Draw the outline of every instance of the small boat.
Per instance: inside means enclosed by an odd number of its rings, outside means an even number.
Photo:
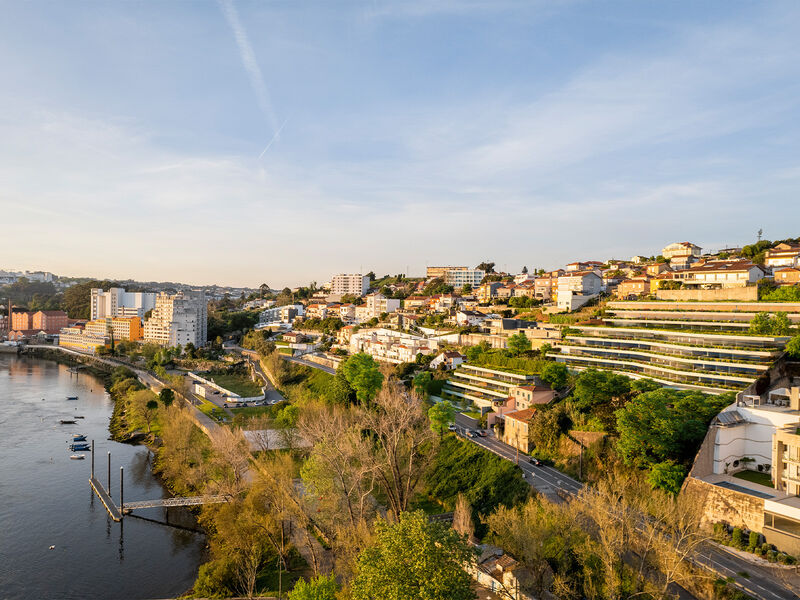
[[[74,420],[61,419],[60,422],[62,425],[65,424],[74,424],[77,422]]]
[[[70,459],[75,460],[84,460],[86,455],[74,454],[70,456]]]
[[[78,396],[67,396],[66,399],[71,401],[78,400]]]
[[[85,442],[86,440],[86,435],[84,434],[74,434],[72,437],[72,441],[75,442]]]
[[[78,419],[82,419],[86,418],[83,416],[79,416],[77,415],[73,418]]]
[[[88,451],[91,449],[89,444],[83,443],[79,443],[75,444],[70,444],[69,449],[74,452],[79,451]]]

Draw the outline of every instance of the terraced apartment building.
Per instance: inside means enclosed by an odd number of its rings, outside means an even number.
[[[591,367],[610,370],[636,378],[649,378],[672,387],[718,393],[746,388],[768,369],[780,355],[790,337],[753,335],[749,333],[750,322],[756,314],[784,312],[794,324],[800,323],[800,303],[659,301],[618,301],[608,303],[601,325],[572,325],[556,349],[547,356],[567,365],[570,369],[581,370]]]
[[[536,384],[536,376],[502,370],[476,366],[467,364],[463,364],[453,371],[442,389],[442,398],[461,403],[470,402],[483,412],[491,409],[494,403],[504,403],[512,394],[512,390],[520,386]]]

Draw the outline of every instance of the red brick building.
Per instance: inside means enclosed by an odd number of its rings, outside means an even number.
[[[60,311],[38,311],[32,315],[32,323],[31,328],[40,331],[44,331],[49,334],[54,334],[59,332],[61,328],[69,326],[69,320],[66,312]]]

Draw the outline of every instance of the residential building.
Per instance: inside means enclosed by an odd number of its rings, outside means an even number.
[[[458,325],[463,327],[468,326],[477,326],[483,323],[488,316],[483,313],[478,311],[460,310],[456,314],[456,322]]]
[[[585,262],[577,262],[569,263],[566,267],[566,272],[576,272],[589,270],[598,269],[603,266],[604,263],[597,261],[587,261]]]
[[[785,267],[774,270],[773,274],[775,283],[782,285],[795,285],[800,284],[800,268],[788,267]]]
[[[539,405],[547,404],[555,399],[555,392],[547,385],[542,384],[538,385],[528,385],[518,386],[511,389],[510,396],[514,401],[514,405],[517,410],[524,410]]]
[[[521,452],[528,453],[531,447],[531,443],[529,440],[529,425],[536,412],[536,408],[529,408],[504,414],[503,441],[504,443],[517,449]]]
[[[493,298],[497,297],[497,290],[503,285],[502,282],[487,282],[479,285],[477,296],[478,301],[483,304],[489,303]]]
[[[444,280],[446,284],[453,286],[456,289],[460,289],[467,285],[473,288],[477,288],[485,276],[485,271],[478,269],[473,269],[459,268],[457,269],[451,269],[445,272]]]
[[[650,292],[650,287],[649,278],[645,277],[635,277],[621,282],[616,289],[616,293],[618,297],[626,299],[632,296],[639,296],[651,293]]]
[[[379,292],[376,292],[365,296],[365,303],[367,315],[367,319],[374,318],[379,318],[382,313],[392,313],[398,310],[401,304],[401,300],[388,298]]]
[[[645,271],[648,276],[654,277],[671,270],[670,265],[665,262],[660,263],[656,262],[656,263],[649,264],[645,267]]]
[[[539,277],[534,280],[534,297],[545,302],[549,302],[552,298],[555,291],[557,294],[558,277]]]
[[[410,310],[417,309],[427,306],[429,301],[429,296],[414,295],[410,295],[403,302],[403,307]]]
[[[429,365],[431,369],[438,369],[441,365],[443,369],[448,370],[455,369],[466,361],[466,356],[456,351],[445,351],[434,358]]]
[[[44,331],[49,334],[53,334],[57,333],[64,327],[69,326],[69,319],[66,312],[62,311],[38,311],[32,314],[31,319],[32,329],[39,331]]]
[[[377,360],[397,364],[405,362],[413,362],[418,354],[428,355],[434,353],[438,348],[438,341],[386,328],[377,329],[365,329],[349,335],[349,349],[351,353],[365,352]]]
[[[670,269],[674,271],[680,271],[691,268],[692,265],[700,260],[694,255],[687,254],[685,255],[681,255],[675,256],[671,259],[669,263]]]
[[[305,317],[309,319],[319,319],[321,320],[327,318],[328,314],[328,304],[316,303],[307,305],[305,312]]]
[[[747,260],[716,260],[698,263],[687,269],[674,273],[673,278],[683,282],[683,286],[687,288],[712,289],[742,287],[753,284],[765,276],[763,269]]]
[[[142,340],[144,332],[142,323],[140,317],[118,317],[114,318],[103,318],[87,322],[85,326],[85,332],[99,337],[113,336],[114,341],[126,340],[135,341]]]
[[[301,304],[294,304],[268,308],[260,313],[258,327],[262,327],[284,323],[292,323],[296,317],[305,315],[305,307]]]
[[[768,267],[800,267],[800,243],[781,243],[770,249],[765,252],[764,264]]]
[[[749,323],[757,313],[784,311],[793,323],[800,323],[800,303],[727,302],[659,301],[617,301],[606,304],[605,325],[570,325],[571,333],[558,343],[558,349],[547,355],[577,371],[590,367],[618,372],[634,378],[650,378],[672,387],[717,393],[745,388],[767,371],[774,360],[778,357],[789,338],[780,336],[758,336],[748,334]]]
[[[506,283],[497,288],[496,293],[496,298],[503,300],[507,300],[515,296],[515,292],[517,285],[513,283]]]
[[[516,275],[513,280],[515,284],[520,284],[531,281],[535,280],[535,275],[532,273],[521,273]]]
[[[564,292],[570,291],[581,294],[595,294],[602,291],[602,277],[593,271],[574,271],[568,272],[558,278],[558,291],[559,295]]]
[[[98,335],[85,331],[83,327],[77,326],[61,328],[58,338],[58,345],[69,349],[93,354],[97,353],[99,348],[108,346],[109,342],[107,337],[103,335]]]
[[[690,242],[679,242],[670,244],[663,248],[661,254],[664,258],[669,260],[675,257],[684,256],[692,256],[698,258],[701,256],[702,248]]]
[[[157,295],[155,305],[150,316],[144,323],[143,334],[144,341],[171,347],[191,343],[197,347],[205,345],[207,338],[207,306],[204,292],[181,292],[174,295],[170,295],[163,292]]]
[[[156,294],[148,292],[128,292],[123,288],[111,288],[107,292],[99,288],[91,289],[90,303],[90,317],[92,321],[103,318],[124,317],[138,317],[142,320],[148,311],[154,309],[156,304]]]
[[[527,586],[523,585],[534,579],[530,572],[511,556],[505,553],[499,548],[488,546],[479,546],[482,550],[480,556],[469,568],[470,573],[478,585],[482,586],[494,595],[490,598],[509,600],[536,600],[533,596],[523,591]],[[477,596],[483,598],[486,592]]]
[[[444,279],[448,271],[453,270],[468,270],[468,267],[462,266],[434,266],[426,268],[426,278],[428,279],[439,278]]]
[[[509,398],[512,389],[522,385],[536,384],[536,376],[507,371],[501,369],[480,367],[466,363],[459,366],[452,374],[443,387],[442,397],[460,403],[466,401],[470,402],[483,411],[491,410],[495,402],[504,402]]]
[[[370,280],[368,276],[360,274],[340,274],[332,276],[331,285],[331,294],[337,294],[341,296],[347,295],[351,295],[359,297],[363,296],[367,293],[370,284]]]

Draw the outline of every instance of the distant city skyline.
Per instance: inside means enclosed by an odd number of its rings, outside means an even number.
[[[500,269],[555,268],[568,262],[655,253],[671,241],[691,241],[711,250],[753,242],[760,227],[770,240],[799,236],[800,50],[795,40],[800,21],[797,3],[703,3],[452,1],[266,3],[222,0],[196,3],[6,3],[0,27],[0,224],[0,268],[46,270],[62,275],[256,287],[265,281],[273,287],[321,284],[340,271],[424,275],[425,265],[496,263]]]

